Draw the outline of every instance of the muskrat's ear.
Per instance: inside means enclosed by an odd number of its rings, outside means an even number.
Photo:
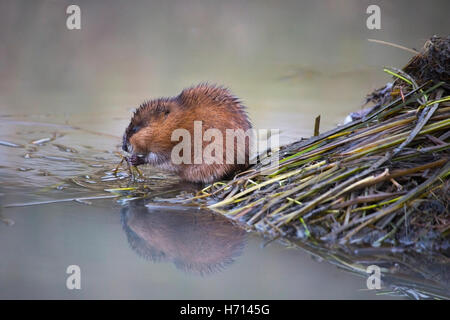
[[[160,115],[165,119],[169,115],[171,111],[169,107],[165,106],[159,110],[159,115]]]

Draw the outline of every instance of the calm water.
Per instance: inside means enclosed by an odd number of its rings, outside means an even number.
[[[423,3],[376,1],[382,9],[382,31],[370,31],[365,26],[367,1],[321,1],[174,1],[136,1],[131,5],[125,1],[78,1],[82,11],[82,30],[68,31],[65,26],[67,1],[0,1],[0,202],[1,206],[0,241],[0,298],[279,298],[287,299],[310,298],[380,298],[377,292],[366,290],[366,278],[342,271],[331,264],[312,259],[309,253],[274,242],[263,248],[264,239],[243,232],[226,219],[191,207],[168,207],[159,202],[119,201],[115,198],[69,201],[76,198],[112,196],[106,189],[130,186],[130,181],[123,170],[117,179],[111,173],[119,161],[120,138],[134,108],[147,98],[176,95],[184,87],[204,81],[226,85],[243,100],[256,127],[281,130],[281,143],[312,135],[314,117],[322,115],[322,131],[334,127],[350,112],[360,108],[364,95],[390,79],[381,71],[384,64],[400,67],[411,57],[408,52],[368,42],[366,38],[375,38],[418,48],[433,34],[447,35],[450,23],[445,15],[450,9],[449,1],[434,1],[435,5]],[[147,167],[144,182],[156,199],[193,191],[197,188]],[[66,290],[66,268],[70,265],[81,266],[82,290]]]

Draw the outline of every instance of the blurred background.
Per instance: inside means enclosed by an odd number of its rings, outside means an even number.
[[[36,202],[104,194],[105,183],[116,184],[110,172],[121,159],[115,155],[132,110],[145,100],[161,96],[175,96],[184,88],[205,81],[228,86],[246,105],[256,128],[281,129],[281,144],[312,135],[314,119],[320,113],[322,132],[342,122],[348,113],[360,109],[366,94],[391,80],[382,70],[384,66],[402,67],[412,56],[411,52],[366,41],[373,38],[419,49],[431,35],[447,36],[450,29],[450,0],[423,1],[329,0],[304,1],[272,0],[164,0],[140,1],[42,0],[36,1],[0,0],[0,297],[5,298],[162,298],[218,299],[379,298],[376,293],[365,290],[366,279],[343,273],[332,265],[312,260],[308,254],[273,243],[262,250],[260,237],[249,237],[241,256],[221,272],[209,277],[194,277],[182,272],[171,263],[151,263],[132,251],[124,233],[122,206],[113,200],[56,203],[5,208],[1,205]],[[65,288],[66,267],[72,264],[80,265],[83,278],[81,291],[70,291]],[[66,9],[71,3],[81,7],[81,30],[68,30]],[[381,30],[368,30],[366,9],[371,3],[381,7]],[[159,177],[160,188],[168,190],[165,177]],[[152,232],[144,232],[140,232],[151,238]]]
[[[226,85],[244,101],[256,126],[263,128],[278,128],[285,132],[285,137],[311,136],[314,116],[321,114],[323,130],[334,126],[349,112],[359,108],[366,93],[383,85],[389,79],[382,71],[383,66],[402,67],[411,56],[409,52],[366,41],[370,37],[419,49],[431,35],[447,35],[450,29],[450,1],[361,1],[357,0],[281,1],[256,0],[236,1],[201,0],[141,1],[67,1],[61,0],[33,1],[1,0],[0,8],[0,113],[53,114],[67,114],[67,121],[90,127],[94,126],[121,136],[129,115],[129,109],[137,106],[145,99],[178,94],[184,87],[205,81]],[[66,25],[66,7],[74,2],[81,7],[81,30],[67,30]],[[381,7],[381,30],[368,30],[366,26],[366,9],[372,3]],[[111,116],[124,117],[120,123],[105,121]]]

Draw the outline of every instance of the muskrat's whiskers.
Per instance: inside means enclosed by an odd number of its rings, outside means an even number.
[[[125,160],[125,156],[121,155],[120,155],[122,158],[118,165],[117,165],[113,171],[113,173],[116,177],[118,172],[118,171],[121,166]]]

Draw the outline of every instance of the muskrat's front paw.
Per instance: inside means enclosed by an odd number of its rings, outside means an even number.
[[[137,165],[145,164],[145,157],[141,155],[133,154],[127,159],[129,159],[129,163],[134,166],[139,166]]]

